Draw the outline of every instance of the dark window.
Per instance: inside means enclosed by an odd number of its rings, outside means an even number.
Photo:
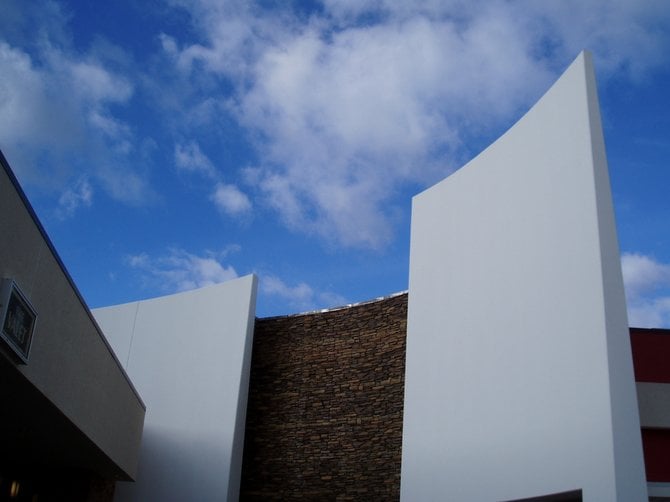
[[[519,499],[510,500],[504,502],[582,502],[582,489],[552,494],[534,497]]]

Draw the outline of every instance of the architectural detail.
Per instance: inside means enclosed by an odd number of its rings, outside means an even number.
[[[346,307],[289,316],[255,319],[256,279],[253,275],[201,289],[89,312],[1,154],[0,179],[0,234],[13,236],[0,242],[1,319],[4,332],[0,347],[0,427],[4,433],[0,457],[0,500],[141,501],[300,500],[590,501],[644,502],[670,500],[670,330],[628,330],[619,257],[591,56],[583,53],[538,103],[500,139],[458,172],[413,199],[409,292]],[[38,314],[29,354],[27,338],[30,312]],[[18,291],[24,305],[9,306],[10,291]]]
[[[16,284],[13,279],[5,279],[0,282],[0,337],[24,364],[28,362],[33,333],[37,314],[28,300]]]
[[[256,321],[248,406],[241,500],[289,500],[297,498],[313,500],[397,500],[399,494],[404,376],[407,293],[341,309],[298,315],[260,319]]]
[[[239,490],[256,299],[256,278],[250,275],[214,286],[160,298],[94,310],[94,314],[148,406],[140,455],[139,476],[135,484],[118,485],[116,500],[145,502],[149,500],[172,501],[198,500],[203,501],[238,500]]]
[[[670,419],[670,349],[670,330],[631,328],[631,341],[637,389],[645,464],[650,500],[670,500]]]
[[[477,501],[512,500],[582,489],[585,501],[646,501],[644,470],[624,293],[591,55],[583,52],[539,102],[497,141],[459,171],[414,198],[412,219],[401,494],[401,500],[450,500]]]
[[[256,320],[245,438],[245,456],[240,500],[366,500],[397,501],[400,497],[400,473],[403,381],[406,331],[407,293],[352,306],[324,311]],[[670,450],[670,411],[668,407],[670,392],[668,361],[670,357],[670,330],[649,330],[630,328],[638,389],[651,385],[653,393],[643,391],[639,408],[650,500],[668,500],[670,489],[667,456]],[[544,496],[519,499],[523,501],[553,502],[581,500],[583,491],[573,490]]]
[[[0,429],[2,436],[0,451],[0,500],[11,491],[21,500],[31,500],[35,495],[41,500],[87,500],[113,493],[115,480],[135,480],[145,409],[144,404],[91,315],[19,186],[4,157],[0,152],[0,234],[12,238],[0,239],[0,278],[7,278],[2,311],[11,310],[12,292],[20,290],[25,309],[38,314],[28,352],[28,312],[24,312],[21,321],[15,318],[9,327],[3,320],[4,337],[17,336],[15,348],[0,341]]]

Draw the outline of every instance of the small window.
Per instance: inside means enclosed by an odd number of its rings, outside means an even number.
[[[28,361],[35,323],[37,315],[30,303],[12,279],[4,279],[0,291],[0,318],[2,322],[2,328],[0,331],[0,336],[5,342],[19,358],[22,363],[26,364]]]

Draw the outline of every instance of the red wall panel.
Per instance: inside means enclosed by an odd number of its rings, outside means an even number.
[[[662,329],[650,329],[630,328],[633,359],[635,375],[635,381],[642,382],[670,383],[670,330]]]
[[[642,429],[642,438],[647,479],[649,482],[670,482],[670,429]]]

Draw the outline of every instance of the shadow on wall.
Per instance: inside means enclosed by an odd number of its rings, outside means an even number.
[[[117,482],[115,500],[144,502],[148,500],[181,502],[190,500],[207,501],[220,501],[223,485],[221,468],[223,461],[224,449],[212,447],[212,441],[192,435],[192,431],[177,431],[155,427],[145,429],[143,437],[137,478],[160,479],[164,481],[151,487],[132,483]],[[172,459],[184,457],[184,452],[198,451],[200,470],[185,472]],[[225,444],[230,444],[233,438],[228,438]],[[152,461],[142,461],[148,458]]]

